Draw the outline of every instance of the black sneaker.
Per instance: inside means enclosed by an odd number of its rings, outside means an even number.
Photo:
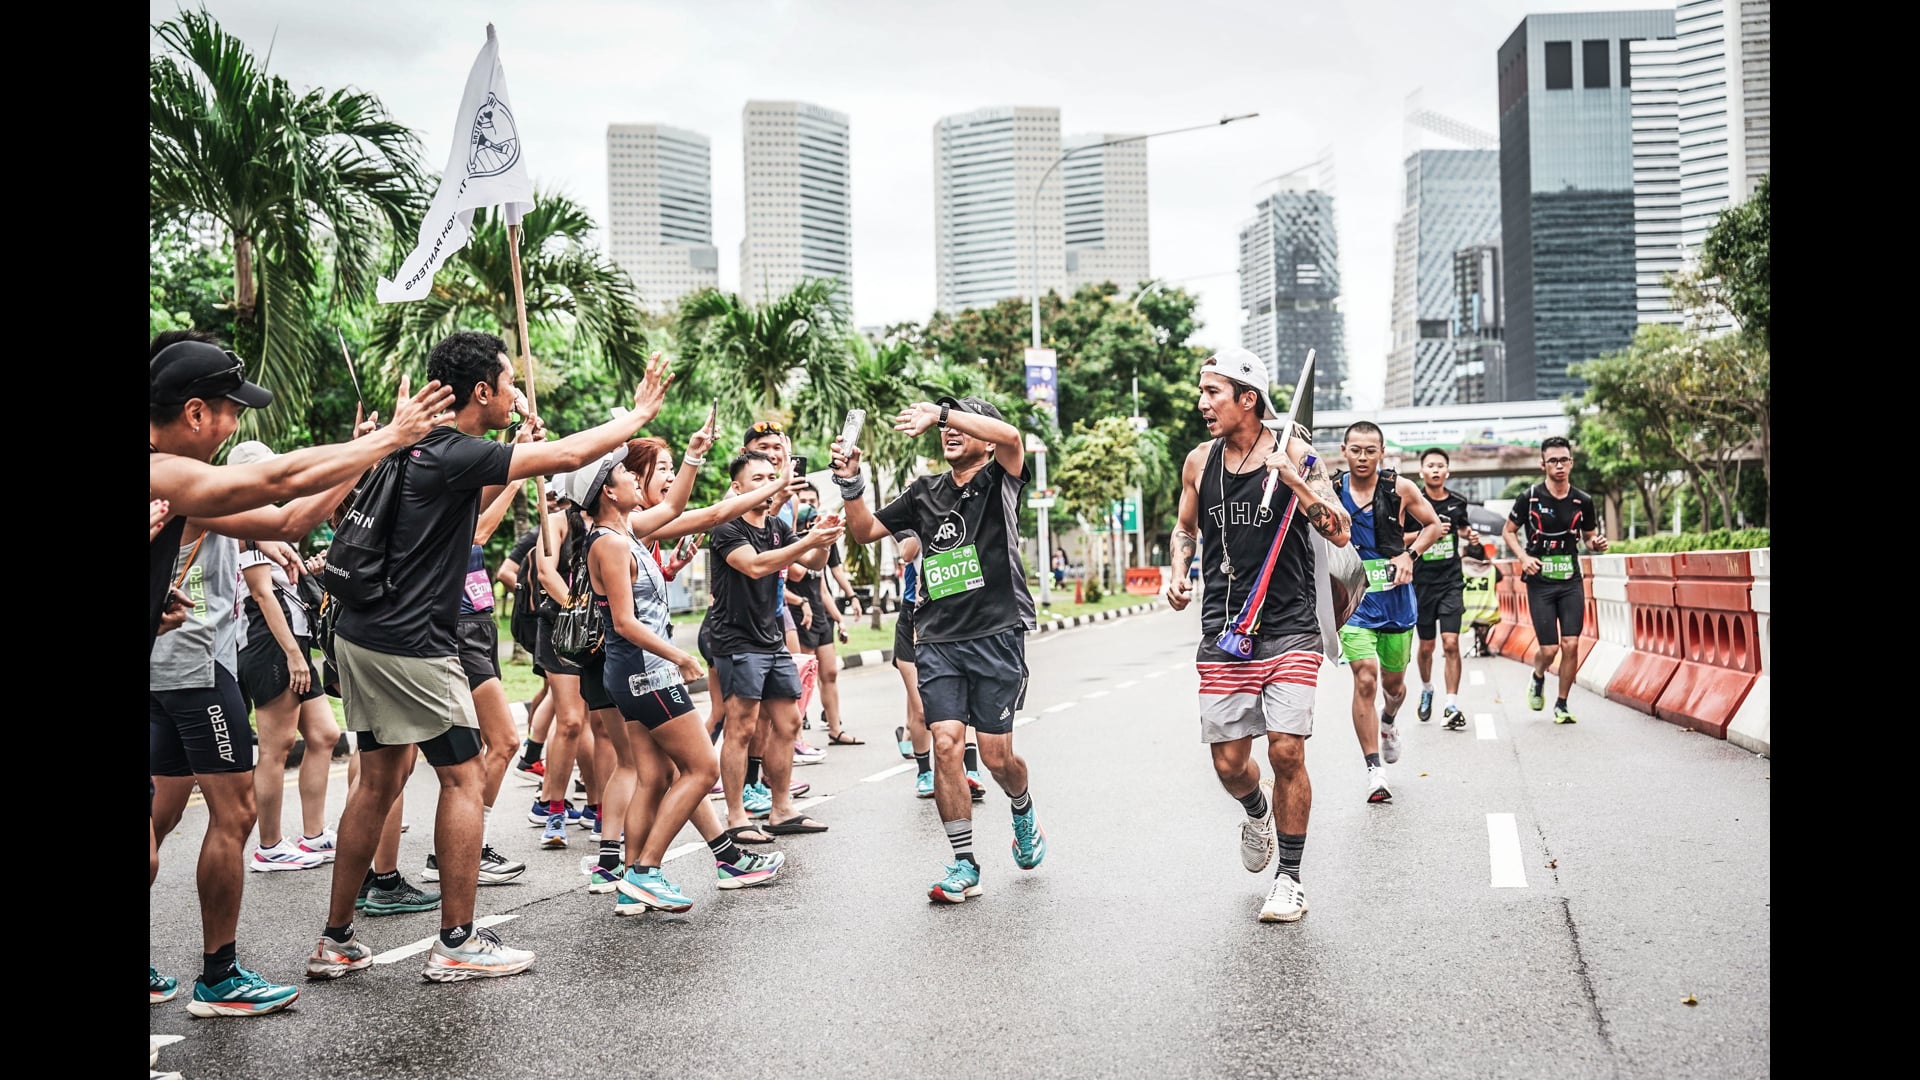
[[[370,870],[363,880],[358,892],[355,904],[356,911],[366,907],[369,894],[373,887],[374,879],[374,874]]]
[[[440,906],[441,893],[423,891],[402,877],[396,886],[390,889],[373,887],[368,894],[364,910],[370,916],[431,911]]]
[[[426,858],[426,862],[422,873],[423,881],[436,882],[440,880],[436,854],[430,853]]]

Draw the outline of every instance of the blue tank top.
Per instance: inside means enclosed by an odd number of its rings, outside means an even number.
[[[901,574],[902,584],[902,604],[911,605],[917,602],[917,589],[918,567],[916,562],[906,562],[903,566]]]
[[[1411,629],[1416,623],[1415,591],[1410,584],[1382,590],[1369,590],[1347,625],[1358,628],[1397,632]],[[1376,542],[1376,529],[1372,499],[1363,509],[1356,504],[1349,493],[1349,477],[1342,476],[1338,485],[1340,498],[1351,519],[1351,542],[1364,561],[1381,558]],[[1399,523],[1388,523],[1388,527],[1397,528]]]

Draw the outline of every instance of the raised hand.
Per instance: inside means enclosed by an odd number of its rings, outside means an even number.
[[[409,395],[409,380],[403,376],[393,417],[387,426],[405,444],[416,442],[431,431],[440,415],[452,406],[453,391],[436,380],[429,383],[417,394]]]
[[[939,407],[927,402],[921,402],[901,411],[895,418],[895,430],[911,437],[917,437],[938,423],[939,417]]]
[[[666,391],[673,379],[662,353],[655,352],[649,358],[644,379],[634,391],[634,410],[630,418],[638,427],[650,423],[658,414],[663,405]]]
[[[707,424],[703,426],[690,437],[687,447],[686,457],[703,458],[716,442],[716,434],[713,429],[714,418],[710,416]]]
[[[831,448],[831,467],[834,474],[844,478],[849,478],[858,475],[863,452],[857,447],[845,447],[837,437]]]
[[[170,517],[168,509],[170,503],[166,500],[157,499],[150,502],[150,543],[162,530]]]

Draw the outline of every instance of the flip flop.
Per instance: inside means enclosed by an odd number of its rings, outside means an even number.
[[[771,835],[784,835],[810,833],[819,833],[828,831],[828,826],[821,824],[805,815],[801,815],[786,821],[765,826],[764,831]]]
[[[830,745],[865,745],[865,741],[851,735],[843,730],[841,733],[830,737],[828,741]]]
[[[775,842],[770,835],[766,835],[759,826],[744,826],[725,830],[725,834],[739,844],[771,844]],[[757,838],[750,839],[741,834],[750,832],[760,834]]]

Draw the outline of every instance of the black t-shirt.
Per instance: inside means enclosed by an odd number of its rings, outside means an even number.
[[[1440,519],[1451,522],[1451,530],[1425,552],[1414,559],[1414,580],[1417,585],[1460,584],[1463,580],[1460,559],[1463,532],[1470,526],[1466,499],[1449,490],[1443,491],[1443,497],[1437,500],[1425,493],[1424,486],[1421,491]],[[1406,523],[1411,531],[1416,523],[1409,519]]]
[[[1541,481],[1513,502],[1509,520],[1524,530],[1526,553],[1536,558],[1552,555],[1577,555],[1582,532],[1596,528],[1597,514],[1591,495],[1571,485],[1565,497],[1555,498]],[[1571,581],[1581,577],[1578,559],[1571,561]]]
[[[162,531],[150,542],[150,572],[149,583],[150,605],[150,652],[157,639],[158,631],[168,595],[171,590],[177,555],[188,519],[185,515],[175,515],[163,525]]]
[[[389,539],[395,592],[386,603],[367,610],[343,609],[335,632],[363,648],[392,655],[423,657],[456,657],[459,605],[478,516],[480,489],[508,482],[512,447],[439,426],[409,450],[400,495],[400,511]]]
[[[1258,578],[1280,527],[1280,515],[1289,503],[1289,493],[1278,489],[1265,512],[1260,509],[1267,471],[1263,466],[1242,474],[1224,470],[1222,440],[1215,440],[1198,485],[1202,530],[1201,561],[1204,584],[1201,613],[1203,634],[1209,641],[1237,617]],[[1304,635],[1319,636],[1310,521],[1296,508],[1274,566],[1260,611],[1258,637],[1264,639]],[[1230,578],[1220,567],[1228,556],[1235,573]]]
[[[830,546],[827,562],[822,570],[803,570],[806,576],[800,593],[812,609],[813,628],[817,631],[821,628],[823,619],[830,619],[828,608],[832,601],[826,578],[831,569],[844,565],[840,552],[840,546],[837,542]]]
[[[992,459],[963,486],[955,483],[951,473],[920,477],[875,516],[892,533],[912,530],[922,539],[923,547],[915,622],[916,642],[947,642],[982,638],[1017,628],[1034,629],[1034,605],[1026,583],[1018,542],[1017,514],[1020,491],[1029,482],[1026,474],[1012,475]]]
[[[525,574],[531,566],[530,555],[537,541],[538,529],[530,529],[524,535],[517,539],[511,548],[507,557],[521,568],[521,573]]]
[[[754,579],[733,568],[727,561],[728,554],[736,548],[747,547],[756,554],[787,546],[794,539],[790,527],[776,517],[769,517],[764,527],[754,528],[742,517],[715,528],[711,534],[711,583],[713,603],[706,622],[713,627],[713,650],[716,655],[784,652],[785,646],[784,628],[780,616],[779,571]]]

